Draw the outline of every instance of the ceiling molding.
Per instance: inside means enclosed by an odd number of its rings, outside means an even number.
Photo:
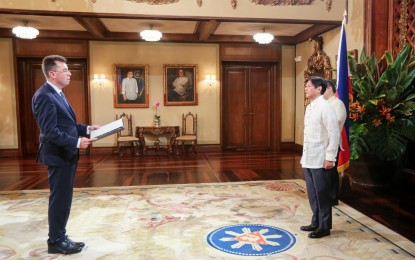
[[[12,38],[16,36],[13,34],[11,29],[7,28],[0,28],[0,38]]]
[[[196,21],[207,21],[214,20],[220,22],[245,22],[276,23],[299,24],[332,24],[341,25],[342,21],[340,20],[336,21],[330,20],[312,20],[290,19],[266,18],[257,18],[235,17],[218,17],[196,16],[190,16],[182,17],[184,16],[164,15],[157,15],[157,18],[153,15],[137,14],[129,14],[107,13],[79,12],[57,11],[40,10],[36,10],[10,9],[0,8],[0,13],[10,14],[31,15],[60,16],[75,17],[73,16],[86,17],[107,18],[130,19],[143,19],[166,20]]]
[[[179,21],[196,23],[191,31],[180,32],[173,30],[162,31],[163,35],[161,42],[194,43],[256,43],[246,28],[251,28],[254,26],[271,27],[282,23],[286,26],[303,24],[311,27],[302,31],[296,29],[292,26],[292,31],[295,36],[284,36],[278,35],[278,29],[274,33],[274,38],[273,43],[293,45],[306,41],[328,31],[341,26],[341,21],[323,21],[276,19],[264,19],[219,17],[194,17],[188,16],[184,17],[174,16],[159,16],[120,14],[68,12],[4,9],[0,9],[0,19],[2,14],[10,14],[23,16],[28,15],[54,17],[55,20],[61,17],[72,18],[77,29],[81,25],[86,31],[77,30],[59,27],[40,29],[39,38],[62,39],[96,40],[111,41],[134,41],[141,42],[143,41],[136,32],[132,30],[118,31],[110,31],[101,18],[123,19],[130,20],[134,24],[139,24],[138,20],[144,19],[166,24],[170,21]],[[11,31],[11,27],[0,28],[0,37],[11,38],[15,37]],[[227,27],[226,34],[217,34],[222,26],[228,26],[232,23],[234,27]],[[10,24],[1,24],[2,27],[10,26]],[[68,22],[59,24],[63,26]]]
[[[199,40],[204,41],[208,39],[216,30],[219,26],[220,24],[221,23],[214,20],[209,20],[211,21],[203,21],[198,23],[197,26],[196,33],[198,36]]]
[[[74,16],[73,19],[74,19],[82,26],[94,37],[100,39],[104,39],[107,33],[109,32],[105,26],[100,20],[99,18],[92,18],[88,17]]]
[[[118,41],[132,41],[143,42],[138,33],[120,32],[107,32],[104,38],[98,38],[94,36],[89,32],[85,31],[71,31],[49,30],[42,30],[38,36],[41,39],[45,38],[54,39],[52,38],[61,39],[97,40]],[[161,42],[191,43],[201,42],[204,43],[255,43],[252,36],[230,35],[211,35],[207,40],[200,40],[197,34],[182,34],[164,33]],[[276,36],[272,43],[292,45],[305,41],[316,36],[314,29],[313,32],[307,32],[307,30],[296,36]],[[0,37],[5,38],[11,38],[15,37],[9,28],[0,28]],[[319,33],[322,30],[318,30]]]
[[[49,30],[41,30],[37,38],[44,39],[73,39],[88,40],[92,40],[93,36],[88,32],[84,31],[75,31]],[[14,38],[15,36],[12,32],[12,30],[8,28],[0,28],[0,38]]]
[[[296,42],[299,43],[303,42],[320,35],[324,33],[340,26],[340,24],[338,25],[315,25],[300,33],[295,36]]]

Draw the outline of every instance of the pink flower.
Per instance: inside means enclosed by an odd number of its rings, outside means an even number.
[[[155,103],[155,112],[156,112],[154,116],[155,120],[159,121],[160,120],[160,116],[158,115],[157,110],[158,106],[160,106],[160,102],[158,101],[156,102]]]

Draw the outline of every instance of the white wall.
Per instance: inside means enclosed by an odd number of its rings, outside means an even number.
[[[281,61],[282,65],[281,92],[282,101],[281,99],[282,115],[282,124],[281,142],[294,142],[295,132],[294,125],[295,127],[294,117],[295,119],[295,91],[296,93],[295,84],[295,63],[294,59],[295,55],[295,46],[282,46],[282,59]]]
[[[0,101],[0,149],[11,149],[18,148],[17,122],[16,101],[15,88],[13,55],[12,40],[0,38]]]

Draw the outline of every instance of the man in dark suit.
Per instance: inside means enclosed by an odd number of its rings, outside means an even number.
[[[95,139],[89,139],[85,137],[79,137],[88,135],[90,131],[100,127],[77,124],[75,113],[63,94],[62,90],[69,84],[70,80],[71,74],[66,63],[66,58],[58,55],[51,55],[44,58],[42,64],[42,70],[46,78],[47,82],[37,90],[32,99],[32,110],[36,121],[40,129],[40,142],[38,154],[38,160],[42,163],[47,166],[50,189],[48,216],[49,228],[48,253],[53,253],[72,254],[80,252],[85,245],[83,242],[73,242],[66,234],[66,226],[70,213],[73,192],[74,178],[77,167],[79,156],[79,148],[87,148]]]

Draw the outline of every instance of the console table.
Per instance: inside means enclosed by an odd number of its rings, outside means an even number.
[[[173,152],[175,142],[175,138],[180,134],[179,126],[161,126],[157,127],[153,126],[150,127],[146,126],[137,126],[135,135],[139,140],[141,152],[144,155],[147,149],[151,149],[152,148],[157,150],[163,148],[167,149],[169,153]],[[154,143],[154,145],[146,145],[144,134],[149,134],[153,135],[157,137],[157,139]],[[166,146],[161,146],[158,136],[165,135],[169,138]]]

